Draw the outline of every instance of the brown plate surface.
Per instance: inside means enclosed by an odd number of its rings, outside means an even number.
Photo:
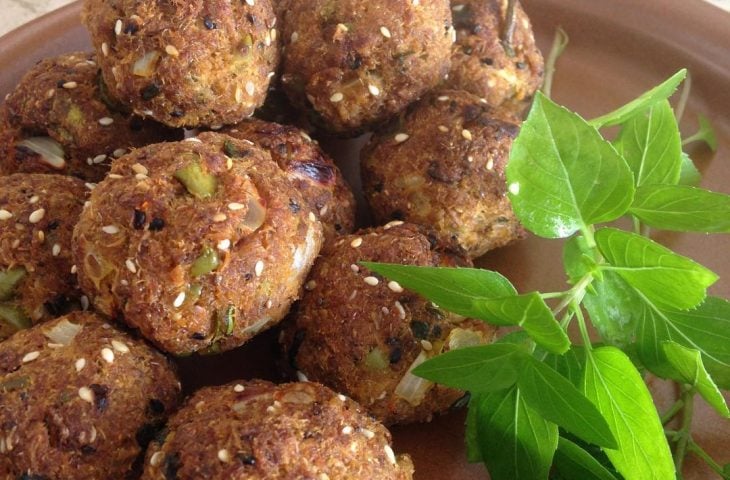
[[[561,25],[571,37],[571,44],[560,62],[554,88],[554,98],[589,118],[607,112],[684,67],[690,68],[693,80],[693,91],[682,128],[686,132],[694,132],[697,112],[710,117],[718,133],[720,148],[714,160],[702,147],[692,152],[705,176],[704,187],[730,193],[730,19],[729,15],[698,0],[611,0],[597,1],[575,0],[522,0],[534,24],[540,46],[547,53],[556,26]],[[0,96],[10,91],[26,69],[42,58],[69,51],[90,49],[89,38],[79,21],[80,2],[78,2],[21,27],[0,39]],[[467,465],[463,445],[463,411],[436,419],[432,424],[395,428],[396,451],[410,453],[415,460],[418,480],[488,478],[482,465]],[[548,292],[564,286],[564,278],[560,263],[561,242],[532,238],[515,246],[490,253],[480,261],[481,266],[496,269],[509,277],[523,291],[538,289]],[[274,377],[275,332],[270,332],[243,348],[219,357],[180,361],[186,388],[191,389],[203,384],[215,384],[236,378]],[[711,290],[714,295],[730,297],[730,243],[728,235],[714,236],[662,234],[655,237],[675,250],[691,255],[720,274],[722,278]],[[721,463],[730,463],[730,421],[720,419],[701,402],[695,418],[696,439]],[[357,186],[357,145],[350,142],[336,142],[327,145],[353,184]],[[686,479],[718,478],[693,459],[689,459]],[[672,394],[658,382],[652,382],[664,405]]]

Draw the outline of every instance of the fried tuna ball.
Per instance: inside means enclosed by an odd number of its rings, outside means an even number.
[[[76,176],[91,182],[100,181],[108,171],[112,159],[121,156],[131,148],[173,139],[182,139],[181,133],[124,113],[116,108],[113,101],[106,94],[94,53],[71,53],[41,61],[26,74],[0,109],[0,176],[17,172],[30,173],[57,173]]]
[[[452,52],[452,66],[446,86],[451,89],[468,91],[487,100],[488,104],[496,107],[506,103],[516,110],[524,109],[521,103],[529,100],[542,83],[544,74],[544,64],[542,55],[536,45],[530,21],[518,0],[513,0],[514,7],[510,9],[510,2],[501,0],[454,0],[452,4],[453,19],[457,34],[457,40]]]
[[[252,119],[223,130],[221,132],[243,140],[250,140],[268,151],[296,188],[304,198],[307,209],[316,212],[323,225],[326,239],[332,238],[336,235],[353,232],[355,221],[355,200],[352,192],[335,163],[304,131],[294,127]]]
[[[197,138],[177,143],[158,144],[137,150],[115,161],[109,176],[95,188],[74,232],[74,251],[81,286],[99,311],[110,316],[121,315],[127,323],[164,350],[179,355],[205,349],[212,352],[227,350],[239,346],[260,331],[276,323],[284,316],[295,299],[321,244],[321,226],[300,195],[267,153],[251,144],[220,134],[206,133]]]
[[[382,121],[395,114],[444,79],[450,67],[450,51],[455,33],[452,26],[448,0],[416,2],[409,0],[318,0],[311,1],[289,0],[283,23],[283,40],[285,47],[282,83],[294,104],[310,110],[318,123],[331,131],[339,133],[354,133]]]
[[[0,479],[87,480],[137,478],[133,472],[133,465],[168,414],[176,408],[180,391],[180,384],[172,367],[165,357],[141,341],[135,339],[106,323],[96,314],[77,312],[19,333],[0,345]]]
[[[459,249],[471,258],[479,257],[489,250],[506,245],[523,236],[524,232],[513,212],[508,198],[504,171],[512,144],[520,128],[509,120],[510,116],[494,110],[469,93],[445,90],[428,96],[410,109],[403,120],[376,134],[361,154],[363,187],[375,217],[381,222],[398,219],[424,225],[434,229],[452,248]]]
[[[252,381],[202,389],[192,396],[181,410],[170,419],[166,439],[150,443],[142,480],[190,480],[204,478],[214,480],[289,480],[312,479],[346,480],[353,479],[408,480],[412,478],[413,466],[409,456],[396,457],[390,445],[392,436],[384,427],[365,414],[355,402],[316,383],[297,383],[277,385],[262,381]]]
[[[32,324],[57,317],[67,312],[82,297],[72,270],[73,263],[71,251],[73,229],[78,220],[87,196],[87,190],[81,180],[58,175],[28,174],[16,174],[0,178],[0,341],[21,329],[29,328]]]
[[[265,98],[271,73],[275,71],[279,61],[276,19],[270,0],[199,0],[185,1],[179,0],[144,2],[133,0],[85,0],[82,21],[89,30],[98,53],[103,75],[112,94],[132,107],[136,113],[150,116],[167,125],[193,127],[235,123],[252,114]]]
[[[292,366],[311,380],[320,382],[349,395],[361,404],[377,419],[387,424],[427,421],[436,413],[445,411],[462,396],[462,392],[430,383],[409,373],[415,366],[443,351],[486,343],[493,337],[494,330],[484,323],[450,314],[396,283],[373,274],[358,263],[365,261],[427,266],[454,266],[465,262],[456,256],[440,253],[434,243],[415,226],[394,222],[383,227],[363,231],[340,239],[327,245],[310,275],[303,298],[293,321],[281,335],[286,357]]]

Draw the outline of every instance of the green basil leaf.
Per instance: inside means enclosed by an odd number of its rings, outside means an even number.
[[[493,392],[480,397],[479,402],[471,407],[476,409],[476,431],[482,459],[486,465],[492,480],[547,480],[558,441],[558,426],[547,421],[528,406],[517,387],[511,389]]]
[[[695,134],[683,140],[683,145],[685,145],[698,141],[704,142],[713,152],[717,152],[718,144],[717,137],[714,129],[708,118],[701,114],[698,115],[699,129]]]
[[[718,279],[716,274],[688,258],[681,256],[643,236],[611,228],[604,228],[597,232],[595,238],[600,251],[611,265],[606,270],[615,271],[629,284],[657,305],[671,308],[684,309],[694,308],[706,298],[706,289]]]
[[[626,104],[614,111],[590,121],[591,125],[597,128],[601,128],[605,126],[618,125],[624,123],[635,115],[646,110],[656,103],[669,98],[675,91],[679,85],[686,77],[687,73],[686,69],[682,69],[661,84],[646,92],[634,100]]]
[[[554,465],[560,475],[566,480],[616,480],[616,477],[611,473],[589,453],[579,446],[572,442],[566,439],[561,437],[558,443],[558,448],[554,457]]]
[[[417,293],[447,310],[465,316],[474,318],[481,310],[475,309],[475,304],[486,299],[504,297],[517,294],[516,290],[507,279],[498,273],[482,269],[430,267],[362,262],[363,266],[391,280],[398,282],[401,286]]]
[[[607,421],[618,444],[618,449],[603,449],[619,473],[627,480],[663,480],[675,478],[675,470],[671,452],[660,420],[651,396],[639,373],[626,355],[615,347],[601,347],[588,355],[583,383],[583,392],[597,407]]]
[[[721,415],[726,418],[730,418],[730,412],[722,394],[706,370],[702,361],[701,353],[697,350],[687,348],[674,342],[669,341],[662,344],[664,353],[669,362],[679,374],[679,378],[674,378],[674,380],[694,386],[699,394]]]
[[[578,115],[554,103],[538,92],[530,113],[513,145],[506,173],[512,205],[517,216],[527,229],[540,236],[548,238],[565,238],[580,230],[586,229],[588,225],[611,221],[625,214],[632,201],[634,190],[632,173],[625,161],[601,135]]]
[[[564,377],[568,379],[575,387],[581,387],[585,360],[585,351],[583,347],[574,345],[569,351],[562,355],[547,354],[544,358],[543,362],[558,372]]]
[[[471,463],[478,463],[483,462],[477,431],[478,411],[478,407],[482,400],[480,396],[476,394],[471,394],[471,398],[469,402],[465,425],[465,437],[467,453],[467,460]]]
[[[589,272],[595,269],[596,263],[593,253],[587,244],[584,236],[579,235],[571,238],[564,243],[563,260],[566,272],[572,284],[576,283]]]
[[[527,356],[524,349],[516,345],[503,343],[473,347],[469,347],[450,351],[426,361],[413,370],[414,375],[451,387],[472,392],[488,392],[508,388],[515,384]]]
[[[614,144],[617,151],[624,157],[634,174],[635,181],[637,186],[656,184],[675,184],[679,181],[682,159],[682,149],[680,133],[674,113],[671,106],[666,99],[658,102],[646,112],[635,116],[626,122]]]
[[[545,419],[553,422],[587,442],[610,448],[616,448],[618,445],[606,421],[596,408],[571,382],[547,365],[530,356],[519,378],[517,384],[527,404]]]
[[[682,160],[679,183],[680,185],[693,186],[697,186],[701,183],[702,176],[701,174],[688,154],[684,153],[682,155]]]
[[[610,344],[622,347],[629,345],[634,341],[636,326],[639,320],[636,308],[642,301],[631,286],[616,272],[605,271],[601,278],[596,278],[591,285],[593,289],[586,292],[583,302],[593,324],[599,332],[603,340]]]
[[[674,231],[714,233],[730,233],[730,195],[727,195],[689,186],[667,185],[652,185],[638,188],[630,212],[645,224],[654,228]]]

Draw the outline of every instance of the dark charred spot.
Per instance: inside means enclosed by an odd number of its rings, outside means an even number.
[[[311,411],[313,416],[317,416],[317,417],[321,415],[323,411],[321,404],[319,402],[315,402],[312,404]]]
[[[161,415],[165,413],[166,408],[163,402],[157,399],[150,399],[148,405],[148,409],[152,415]]]
[[[60,222],[57,220],[53,220],[46,226],[46,230],[48,231],[52,231],[56,229],[60,226]]]
[[[288,360],[291,367],[295,369],[297,368],[297,364],[296,359],[300,349],[305,339],[306,333],[304,329],[300,329],[295,332],[292,343],[288,352]]]
[[[431,331],[431,338],[432,338],[436,339],[441,337],[443,332],[441,326],[439,325],[434,325]]]
[[[303,440],[307,440],[320,437],[318,436],[316,432],[310,430],[306,430],[302,435]]]
[[[175,480],[178,478],[177,474],[180,467],[180,457],[179,453],[168,454],[165,458],[163,468],[163,472],[166,480]]]
[[[401,360],[403,352],[401,346],[399,345],[393,345],[390,352],[389,356],[389,360],[390,364],[395,364],[397,363]]]
[[[237,146],[233,141],[225,140],[223,147],[224,151],[229,157],[236,158],[243,158],[251,154],[251,150],[247,149],[242,149]]]
[[[137,33],[138,32],[140,27],[137,23],[137,22],[133,20],[129,20],[122,31],[126,34],[133,35]]]
[[[298,172],[322,184],[329,184],[333,182],[335,177],[335,172],[332,166],[320,163],[303,162],[295,165],[293,170]]]
[[[142,130],[144,126],[144,122],[143,121],[140,117],[134,116],[130,118],[129,123],[129,127],[131,131],[140,131]]]
[[[430,327],[428,323],[420,321],[412,321],[410,325],[411,330],[415,338],[419,340],[423,340],[428,338],[429,330],[430,332]]]
[[[293,199],[289,199],[289,209],[290,209],[292,213],[298,213],[301,209],[300,205]]]
[[[133,228],[137,230],[143,229],[146,222],[146,213],[143,211],[134,208],[133,223]]]
[[[246,15],[247,20],[253,25],[255,25],[257,21],[257,17],[254,15],[249,13],[249,14]]]
[[[519,61],[515,63],[515,67],[520,70],[522,70],[526,68],[526,64],[523,62]]]
[[[108,400],[109,387],[102,385],[96,384],[92,384],[88,387],[94,392],[94,402],[96,409],[100,412],[104,412],[108,406],[109,398]]]
[[[471,122],[475,120],[480,117],[483,112],[483,106],[471,103],[464,106],[462,110],[462,115],[465,122]]]
[[[183,111],[179,109],[176,109],[171,112],[170,111],[170,116],[174,118],[179,118],[183,116],[184,116],[184,111]]]
[[[251,281],[253,278],[253,274],[251,273],[246,273],[244,276],[245,281]]]
[[[342,231],[343,227],[339,223],[335,223],[334,226],[335,231],[339,232]]]
[[[149,229],[149,230],[154,232],[163,230],[165,226],[165,221],[160,218],[156,217],[150,222]]]
[[[206,29],[211,30],[217,29],[217,25],[215,21],[208,15],[206,15],[203,20],[203,23]]]
[[[489,66],[493,65],[494,62],[492,58],[486,57],[482,59],[481,58],[481,63],[485,64],[485,65]]]
[[[473,50],[471,47],[467,46],[464,46],[462,50],[465,54],[470,55],[472,54]]]
[[[256,464],[256,460],[252,453],[238,453],[236,456],[239,461],[244,465],[250,466],[254,466]]]
[[[194,340],[201,341],[206,339],[206,336],[202,333],[196,332],[192,334],[191,337]]]
[[[96,453],[96,449],[94,446],[88,445],[83,445],[80,450],[81,450],[82,454],[86,455],[90,455]]]
[[[161,93],[160,87],[156,83],[152,83],[145,87],[141,90],[140,94],[143,100],[147,101],[151,100],[156,97]]]
[[[70,308],[71,301],[66,295],[59,294],[50,300],[44,303],[44,306],[49,313],[53,316],[56,317],[64,315],[69,312]]]
[[[359,69],[362,65],[362,58],[358,52],[354,51],[348,51],[346,61],[347,65],[351,70],[355,70]]]

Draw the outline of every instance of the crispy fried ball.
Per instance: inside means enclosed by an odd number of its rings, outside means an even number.
[[[325,236],[328,240],[338,234],[345,234],[353,231],[355,223],[355,200],[352,192],[335,163],[305,132],[297,128],[253,119],[227,128],[220,132],[244,140],[250,140],[268,151],[296,188],[304,197],[306,208],[316,213],[323,224]]]
[[[135,339],[106,323],[95,314],[76,312],[64,317],[19,333],[0,345],[0,477],[5,479],[89,480],[137,478],[134,468],[152,437],[168,415],[177,407],[181,385],[170,362],[162,355],[143,342]]]
[[[524,102],[529,100],[542,83],[544,74],[544,64],[542,55],[536,45],[530,21],[518,0],[514,0],[514,8],[511,15],[507,0],[455,0],[452,4],[453,19],[457,34],[457,40],[453,47],[452,66],[446,86],[451,89],[468,91],[487,100],[489,105],[495,107],[508,103],[505,107],[517,110],[524,109]]]
[[[304,295],[292,322],[281,336],[287,360],[309,379],[323,383],[350,396],[364,406],[375,418],[388,424],[428,421],[434,414],[445,411],[462,396],[463,392],[432,384],[411,374],[410,370],[427,359],[447,350],[487,343],[495,331],[484,323],[450,314],[397,284],[372,273],[358,262],[367,261],[427,266],[452,266],[469,263],[459,257],[441,252],[416,226],[394,222],[383,227],[361,231],[326,245],[309,278]]]
[[[316,383],[296,383],[277,385],[262,381],[250,381],[202,389],[192,396],[181,410],[171,418],[166,438],[152,443],[147,455],[143,480],[190,480],[204,478],[214,480],[289,480],[312,479],[347,480],[354,479],[407,480],[412,479],[413,465],[408,455],[396,457],[390,445],[391,436],[387,429],[364,413],[355,402]]]
[[[73,228],[77,222],[88,192],[81,180],[57,175],[29,174],[14,174],[0,178],[0,341],[21,329],[29,328],[32,324],[58,317],[79,304],[81,294],[72,270],[73,263],[71,249]]]
[[[78,267],[80,284],[98,310],[110,316],[121,315],[128,324],[166,351],[180,355],[204,349],[213,352],[235,348],[281,319],[298,296],[302,283],[320,247],[322,234],[320,224],[282,172],[266,152],[248,143],[220,134],[207,133],[183,142],[153,145],[133,152],[117,160],[106,180],[96,187],[74,233],[74,253]]]
[[[90,182],[100,181],[108,171],[112,160],[126,153],[129,149],[167,140],[182,139],[182,133],[125,113],[106,94],[94,53],[78,53],[66,54],[41,61],[26,74],[0,109],[0,176],[17,172],[28,173],[57,173],[76,176]]]
[[[520,128],[510,121],[511,116],[492,109],[470,93],[446,90],[431,94],[412,107],[402,121],[376,134],[361,154],[363,187],[375,217],[380,222],[399,219],[431,227],[451,248],[459,249],[472,258],[479,257],[489,250],[506,245],[523,236],[524,232],[513,212],[508,198],[504,171],[512,144]]]
[[[235,123],[253,114],[255,108],[263,103],[272,72],[276,70],[279,60],[279,52],[276,19],[270,0],[243,1],[239,0],[174,0],[143,2],[135,0],[85,0],[82,21],[89,30],[98,53],[103,75],[113,95],[132,107],[136,113],[150,116],[167,125],[193,127]]]
[[[450,66],[450,50],[455,34],[452,26],[448,0],[415,2],[408,0],[317,0],[311,1],[289,0],[283,22],[283,40],[285,47],[282,83],[294,105],[311,111],[315,121],[330,131],[338,133],[355,133],[391,117],[445,78]]]

